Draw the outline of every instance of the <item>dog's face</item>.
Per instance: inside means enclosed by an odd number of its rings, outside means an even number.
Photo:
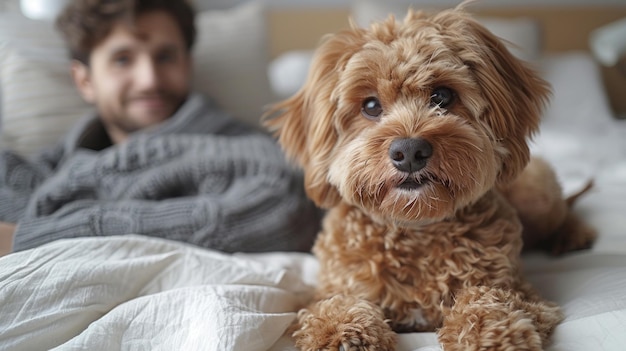
[[[278,115],[265,123],[276,132],[286,153],[304,169],[307,193],[320,206],[330,208],[342,200],[359,207],[374,217],[389,221],[404,223],[424,222],[446,218],[478,198],[495,185],[511,181],[528,162],[529,152],[526,140],[537,129],[542,108],[549,93],[548,85],[523,64],[513,57],[499,40],[461,10],[451,10],[432,15],[410,11],[402,23],[391,18],[368,29],[354,28],[328,37],[316,52],[306,84],[297,94],[272,108]]]

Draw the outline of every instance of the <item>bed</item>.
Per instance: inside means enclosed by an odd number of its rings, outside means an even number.
[[[309,298],[316,280],[317,262],[311,254],[280,252],[257,254],[227,254],[179,243],[121,232],[119,236],[61,240],[33,249],[0,257],[0,349],[23,350],[243,350],[296,350],[287,331],[296,316],[296,311]],[[567,316],[556,330],[549,351],[623,350],[626,343],[626,123],[613,118],[604,90],[598,66],[587,52],[566,52],[529,58],[553,87],[553,98],[545,113],[540,132],[531,144],[533,153],[548,159],[555,167],[566,193],[573,193],[590,179],[595,181],[594,189],[580,199],[575,208],[600,234],[592,249],[554,258],[541,253],[529,253],[524,256],[524,272],[544,296],[560,304]],[[41,33],[28,21],[29,31],[18,31],[25,19],[1,17],[0,22],[0,92],[3,146],[16,148],[29,158],[34,142],[44,147],[86,107],[71,94],[71,85],[62,71],[62,54],[52,39],[44,40],[45,24]],[[257,94],[256,100],[238,104],[232,101],[237,85],[226,86],[226,93],[214,79],[196,83],[209,94],[221,91],[216,97],[224,107],[255,124],[255,108],[297,87],[310,57],[308,52],[290,53],[271,62],[263,50],[263,9],[256,5],[244,5],[234,9],[207,11],[203,16],[211,19],[211,32],[230,37],[223,45],[254,37],[249,44],[234,45],[240,52],[231,56],[209,57],[221,40],[202,36],[195,62],[202,70],[199,78],[212,76],[205,64],[225,75],[231,73],[240,79],[256,79],[253,90],[266,89],[267,95]],[[398,350],[441,350],[433,333],[408,333],[399,335]],[[30,36],[34,44],[47,44],[37,49],[24,43],[24,36]],[[242,72],[229,64],[248,65],[249,72]],[[232,57],[247,58],[252,62],[232,62]],[[246,22],[246,29],[229,24]],[[42,87],[34,92],[28,85]],[[20,37],[19,44],[8,39]],[[52,59],[41,60],[43,53]],[[287,83],[285,75],[295,80]],[[269,78],[264,69],[270,66]]]

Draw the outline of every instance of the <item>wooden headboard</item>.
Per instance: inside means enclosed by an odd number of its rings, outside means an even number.
[[[610,22],[626,17],[626,3],[622,6],[555,6],[501,8],[492,10],[488,9],[471,9],[472,12],[482,16],[493,16],[506,18],[519,17],[531,17],[539,21],[544,32],[544,52],[559,52],[573,50],[588,50],[588,36],[592,30]],[[350,13],[350,8],[307,9],[297,8],[271,8],[268,12],[268,20],[270,39],[270,55],[275,57],[289,50],[311,49],[316,47],[321,37],[325,34],[335,32],[348,26]]]

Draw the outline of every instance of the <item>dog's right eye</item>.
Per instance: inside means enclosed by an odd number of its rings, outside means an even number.
[[[362,102],[361,112],[363,116],[369,119],[377,119],[381,115],[383,110],[379,100],[374,97],[369,97]]]
[[[455,98],[455,94],[453,90],[449,88],[445,87],[438,87],[433,90],[430,97],[430,103],[431,107],[447,108],[449,106],[453,103]]]

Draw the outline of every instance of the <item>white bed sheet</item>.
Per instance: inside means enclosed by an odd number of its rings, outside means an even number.
[[[33,350],[111,350],[134,349],[165,350],[264,350],[281,351],[294,350],[293,341],[285,332],[295,318],[297,309],[308,297],[315,282],[317,263],[312,255],[293,253],[244,254],[228,255],[173,242],[133,235],[65,240],[0,258],[0,349]],[[622,122],[611,119],[596,67],[587,54],[567,54],[542,61],[541,70],[554,87],[554,99],[548,110],[540,133],[533,143],[533,152],[542,155],[554,164],[567,192],[574,191],[591,177],[595,180],[595,188],[580,200],[576,208],[599,232],[599,238],[593,249],[555,259],[539,254],[529,255],[524,259],[527,276],[546,297],[559,303],[565,311],[566,319],[555,331],[550,351],[624,350],[626,343],[626,225],[626,128]],[[400,334],[398,350],[440,350],[434,333]]]

